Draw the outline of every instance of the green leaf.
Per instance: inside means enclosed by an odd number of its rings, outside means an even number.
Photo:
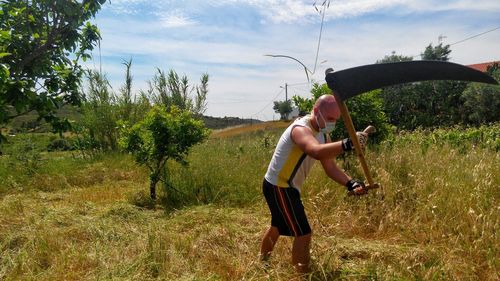
[[[0,58],[1,58],[11,55],[11,53],[0,53]]]

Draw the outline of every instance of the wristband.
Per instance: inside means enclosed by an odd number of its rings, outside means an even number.
[[[356,180],[352,179],[350,180],[346,183],[346,186],[348,191],[352,191],[356,188],[354,186],[356,182]]]
[[[346,138],[342,140],[342,148],[344,152],[348,151],[352,151],[353,149],[353,144],[350,138]]]

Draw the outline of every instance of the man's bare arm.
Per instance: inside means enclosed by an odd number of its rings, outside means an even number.
[[[321,163],[325,172],[331,179],[344,186],[345,186],[347,182],[351,179],[346,173],[337,166],[333,159],[325,159],[321,160]]]
[[[296,126],[292,131],[292,140],[307,154],[315,159],[319,160],[326,159],[331,159],[340,154],[343,153],[341,142],[322,144],[317,141],[312,132],[309,128],[300,126]]]

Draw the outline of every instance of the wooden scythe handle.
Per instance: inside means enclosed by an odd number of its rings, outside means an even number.
[[[339,107],[346,128],[350,137],[355,148],[355,151],[361,164],[365,177],[368,183],[367,189],[374,188],[378,185],[374,183],[374,182],[369,171],[369,169],[365,159],[363,151],[360,144],[351,118],[347,107],[343,100],[334,91],[333,93],[335,97]],[[369,129],[370,127],[366,128]]]

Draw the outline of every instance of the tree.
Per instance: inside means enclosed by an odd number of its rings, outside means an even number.
[[[461,115],[462,106],[461,95],[468,83],[457,81],[428,81],[417,84],[417,97],[423,102],[424,106],[421,111],[425,117],[419,125],[424,127],[443,126],[448,126],[462,122]],[[426,48],[422,54],[422,60],[432,60],[449,61],[449,56],[451,52],[450,45],[443,45],[442,43],[434,47],[430,43]]]
[[[206,112],[207,107],[207,103],[206,101],[208,93],[208,85],[209,75],[205,72],[200,79],[201,84],[200,86],[196,86],[196,96],[194,102],[193,110],[192,111],[199,115],[201,115]]]
[[[292,105],[291,100],[286,100],[288,101],[274,101],[274,105],[273,108],[275,112],[280,114],[280,120],[288,120],[289,115],[292,111]]]
[[[132,93],[133,76],[131,71],[132,65],[132,58],[128,61],[123,61],[122,64],[126,67],[125,72],[125,79],[124,84],[120,87],[119,92],[116,96],[117,105],[118,109],[118,119],[129,123],[134,124],[143,119],[145,115],[151,107],[150,101],[143,91],[136,95]]]
[[[201,116],[206,110],[206,100],[208,92],[208,85],[209,75],[205,73],[202,76],[200,80],[201,84],[200,86],[189,86],[189,80],[186,75],[180,76],[173,70],[169,70],[168,74],[157,68],[157,72],[149,83],[148,95],[152,97],[152,102],[155,104],[163,104],[168,110],[173,106],[183,110],[187,110],[193,113],[197,116]],[[194,98],[190,96],[195,89],[196,91]]]
[[[168,111],[164,105],[157,105],[151,109],[146,118],[129,129],[125,129],[120,144],[128,152],[134,155],[136,163],[148,167],[150,174],[150,194],[152,199],[156,199],[156,185],[161,180],[168,181],[167,164],[167,160],[172,159],[181,163],[187,163],[186,158],[191,147],[207,138],[209,132],[204,126],[202,121],[194,119],[192,113],[185,110],[181,110],[174,106]]]
[[[362,130],[369,125],[373,125],[377,128],[377,132],[370,138],[375,142],[378,142],[386,138],[390,133],[390,127],[386,116],[383,110],[383,102],[380,96],[381,92],[380,90],[376,90],[348,99],[346,103],[353,121],[358,130]],[[315,101],[321,96],[325,94],[331,94],[331,91],[326,84],[322,84],[314,83],[311,90],[312,98],[310,99],[299,98],[294,95],[293,99],[301,102],[296,104],[301,112],[311,112]],[[348,137],[348,133],[343,122],[337,122],[336,128],[331,135],[332,139],[336,140],[341,138]]]
[[[464,112],[464,119],[466,123],[477,125],[500,121],[500,85],[487,85],[479,83],[470,83],[464,91],[461,97],[463,101]],[[498,66],[494,66],[488,70],[489,74],[494,77],[498,81],[500,81],[500,70]]]
[[[299,116],[304,116],[308,114],[312,108],[314,104],[313,99],[300,97],[301,96],[293,96],[292,99],[293,102],[297,107],[299,111]]]
[[[381,95],[384,105],[384,110],[389,118],[390,122],[402,129],[413,129],[421,127],[447,126],[463,122],[463,110],[461,96],[467,84],[459,81],[427,81],[423,82],[392,86],[384,88]],[[440,44],[434,47],[430,43],[421,55],[423,60],[435,60],[448,61],[451,51],[449,45],[444,45]],[[403,61],[412,59],[401,55],[395,55],[394,51],[391,56],[385,56],[384,59],[377,61],[377,63]]]
[[[80,1],[72,0],[31,0],[27,1],[5,0],[0,2],[0,127],[8,123],[11,119],[35,110],[40,118],[53,125],[54,129],[60,131],[68,129],[70,125],[68,121],[56,117],[56,110],[65,104],[79,105],[81,98],[78,92],[83,70],[78,61],[90,58],[90,52],[100,38],[99,30],[89,22],[100,9],[105,0],[84,0]]]
[[[88,134],[88,138],[95,147],[91,148],[98,148],[102,150],[116,150],[118,147],[118,135],[117,122],[119,119],[119,108],[117,104],[117,96],[113,92],[106,76],[97,71],[90,70],[86,74],[88,85],[81,107],[82,117],[80,123],[85,130],[83,133]]]
[[[434,47],[430,44],[427,46],[423,53],[421,53],[421,58],[424,60],[432,60],[445,61],[449,61],[449,55],[451,52],[450,45],[443,45],[441,42],[440,44]]]
[[[391,55],[387,55],[382,59],[377,61],[376,63],[386,63],[397,62],[412,61],[413,59],[413,57],[401,55],[396,55],[396,52],[392,50]]]

